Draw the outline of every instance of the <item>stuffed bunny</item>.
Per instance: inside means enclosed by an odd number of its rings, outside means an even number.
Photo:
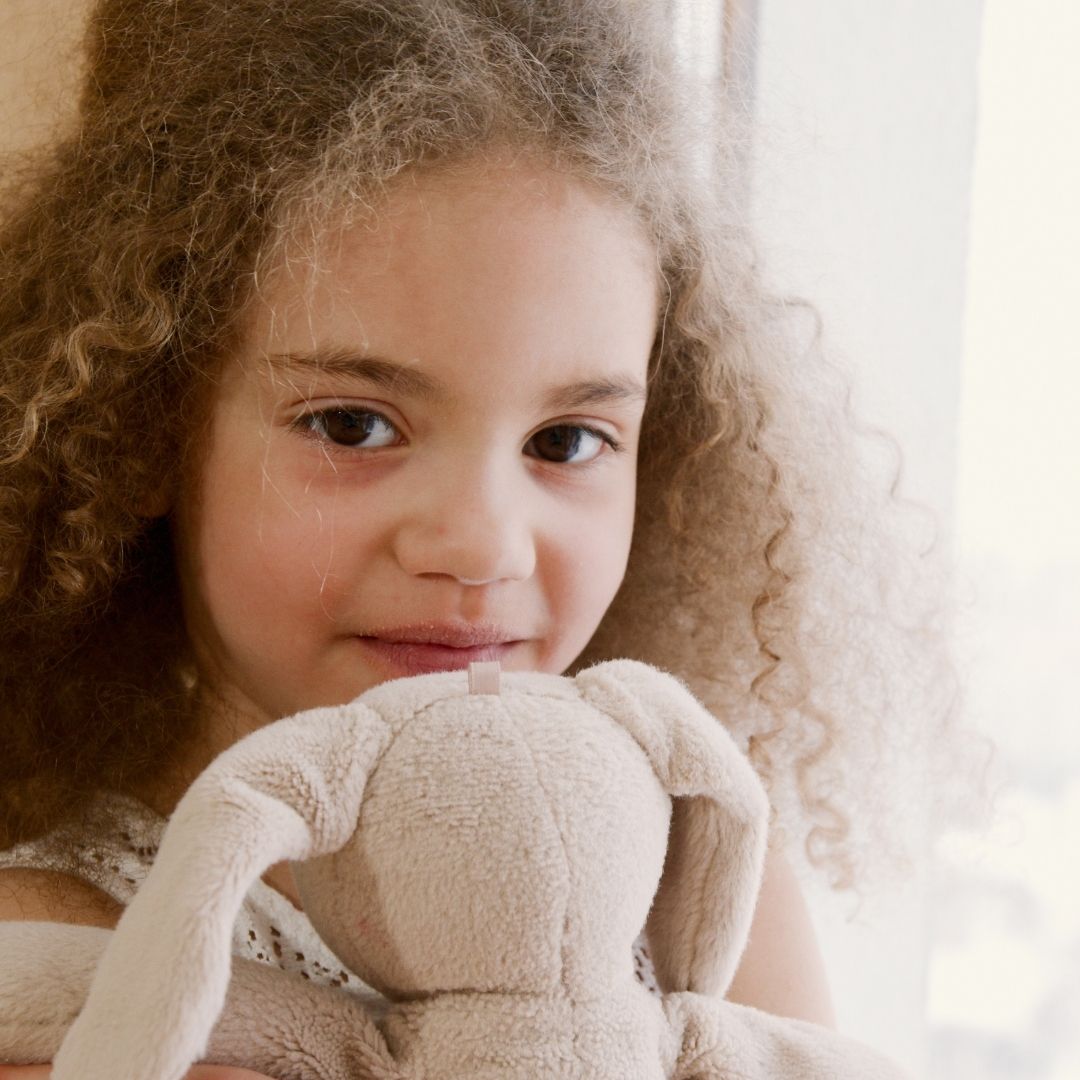
[[[347,706],[312,710],[261,729],[227,750],[191,787],[171,818],[153,868],[113,934],[98,932],[104,950],[85,1004],[55,1057],[54,1080],[178,1080],[197,1059],[244,1065],[286,1080],[470,1080],[732,1078],[743,1080],[892,1080],[900,1074],[877,1054],[822,1027],[776,1017],[722,1000],[747,938],[763,864],[768,806],[761,783],[723,728],[675,678],[639,662],[602,662],[572,678],[535,673],[499,674],[495,664],[379,684]],[[292,859],[305,912],[339,958],[386,998],[378,1013],[354,995],[230,957],[230,930],[246,890],[269,866]],[[663,995],[650,994],[634,977],[631,946],[644,925]]]

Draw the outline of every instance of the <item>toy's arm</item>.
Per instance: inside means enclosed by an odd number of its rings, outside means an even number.
[[[389,1080],[400,1075],[370,1012],[358,995],[318,985],[253,960],[235,959],[226,1001],[202,1059],[207,1062],[250,1069],[283,1080]],[[98,962],[114,932],[96,927],[40,922],[0,923],[0,953],[5,962],[0,972],[0,1062],[27,1064],[51,1062],[85,1000]]]
[[[245,1067],[284,1080],[401,1080],[402,1076],[370,1011],[358,995],[313,983],[254,961],[236,960],[224,1010],[214,1029],[203,1061]]]
[[[371,710],[356,702],[350,707],[319,709],[271,724],[240,740],[211,764],[182,798],[167,825],[157,857],[144,883],[124,912],[98,965],[86,1003],[54,1058],[54,1080],[181,1080],[191,1062],[204,1059],[209,1037],[225,1003],[230,977],[230,932],[249,886],[272,865],[283,860],[302,860],[338,850],[355,830],[367,778],[390,738],[389,727]]]
[[[690,992],[678,992],[664,995],[663,1006],[675,1042],[681,1049],[670,1080],[715,1080],[736,1076],[743,1080],[911,1080],[903,1071],[875,1050],[827,1028],[804,1021],[781,1018],[753,1008]]]
[[[84,1002],[98,961],[112,935],[112,931],[98,927],[38,921],[0,922],[0,1046],[0,1062],[24,1064],[50,1062]]]

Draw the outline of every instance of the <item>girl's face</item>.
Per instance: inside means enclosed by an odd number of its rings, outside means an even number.
[[[243,729],[316,705],[342,703],[383,680],[497,658],[506,670],[564,671],[587,644],[622,581],[632,535],[637,447],[648,360],[659,314],[656,256],[630,212],[574,180],[519,162],[447,177],[417,177],[400,183],[376,226],[351,225],[321,243],[315,260],[295,253],[275,268],[249,313],[241,343],[222,371],[198,478],[174,509],[187,624],[205,677],[240,714]]]

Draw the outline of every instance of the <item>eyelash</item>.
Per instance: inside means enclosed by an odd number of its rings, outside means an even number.
[[[354,417],[376,417],[396,431],[398,427],[384,414],[372,409],[335,407],[316,410],[303,414],[291,422],[290,427],[304,436],[320,442],[329,453],[370,453],[383,447],[368,448],[336,442],[325,432],[326,418],[336,414]],[[564,429],[582,431],[601,440],[612,452],[619,453],[624,450],[624,445],[608,432],[586,424],[567,424],[551,425],[540,432],[555,429]],[[571,465],[580,469],[596,464],[605,455],[601,453],[586,462],[555,462],[540,458],[548,464],[559,465]],[[321,419],[324,433],[317,431],[315,425]]]

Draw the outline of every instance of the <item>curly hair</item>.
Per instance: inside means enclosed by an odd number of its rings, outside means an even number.
[[[0,847],[40,833],[74,812],[100,787],[126,790],[161,771],[193,736],[197,702],[184,673],[190,663],[167,522],[144,509],[178,485],[243,306],[286,238],[347,212],[372,212],[402,173],[464,166],[500,145],[531,153],[622,200],[648,228],[666,288],[666,307],[651,356],[634,539],[624,584],[575,668],[612,656],[633,656],[674,672],[748,745],[780,818],[835,886],[853,885],[869,851],[889,847],[894,812],[867,778],[888,755],[951,745],[957,686],[940,628],[949,604],[934,599],[894,484],[874,477],[857,449],[863,433],[849,410],[848,379],[800,324],[804,306],[770,296],[760,283],[738,172],[748,125],[731,106],[717,122],[684,81],[653,5],[611,0],[99,0],[90,21],[77,127],[35,158],[19,187],[8,190],[0,234],[0,702]]]

